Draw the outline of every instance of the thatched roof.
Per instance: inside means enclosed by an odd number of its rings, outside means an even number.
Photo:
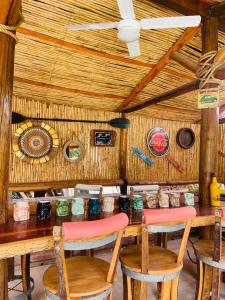
[[[159,63],[171,47],[183,36],[187,36],[187,29],[143,30],[141,34],[141,56],[136,58],[129,57],[126,45],[118,40],[114,29],[89,31],[69,31],[64,27],[69,24],[79,24],[117,21],[121,19],[119,13],[116,0],[109,0],[105,1],[99,0],[45,0],[41,1],[23,0],[23,14],[26,21],[18,31],[19,42],[16,47],[14,95],[48,102],[69,104],[79,107],[114,111],[124,103],[135,87],[142,82],[144,77]],[[196,78],[194,74],[170,59],[155,78],[154,78],[130,100],[130,104],[143,102],[147,99],[185,84]],[[191,92],[179,97],[165,101],[158,105],[154,105],[139,112],[153,116],[169,119],[178,119],[196,121],[201,117],[197,107],[196,92]],[[178,16],[180,13],[167,7],[148,0],[133,0],[137,19],[151,17]],[[195,61],[199,59],[201,52],[201,42],[200,31],[191,33],[184,46],[179,48],[181,52]],[[219,47],[223,46],[225,42],[225,34],[221,31],[219,35]],[[201,1],[205,3],[221,2],[222,1]],[[180,2],[178,1],[166,1],[170,2]]]

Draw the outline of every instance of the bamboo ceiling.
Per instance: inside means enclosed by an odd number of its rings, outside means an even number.
[[[23,0],[23,14],[26,21],[18,31],[19,42],[16,47],[14,90],[14,95],[43,101],[49,103],[62,103],[87,108],[115,111],[125,100],[132,90],[181,36],[186,30],[184,29],[142,30],[141,35],[141,56],[133,59],[129,58],[128,52],[125,44],[119,41],[116,36],[116,30],[74,31],[66,31],[65,26],[69,24],[79,24],[117,21],[121,19],[119,13],[116,0],[103,1],[99,0],[45,0],[41,1],[29,0]],[[171,60],[158,75],[141,91],[130,104],[139,103],[149,98],[178,87],[195,79],[195,75]],[[169,119],[195,121],[199,119],[200,114],[197,108],[196,93],[193,92],[144,109],[138,113]],[[159,17],[178,16],[178,13],[169,9],[146,0],[133,0],[137,19],[151,17]],[[197,62],[201,52],[201,42],[200,32],[179,51]],[[220,47],[225,43],[225,34],[219,33]]]

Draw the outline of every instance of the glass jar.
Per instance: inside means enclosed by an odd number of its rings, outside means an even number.
[[[103,211],[109,213],[113,212],[114,208],[114,198],[112,197],[104,197],[103,204]]]
[[[101,211],[101,203],[99,198],[90,198],[88,202],[88,210],[89,214],[99,214]]]
[[[129,196],[125,195],[120,195],[119,200],[119,210],[122,212],[130,212],[130,200]]]
[[[24,221],[29,220],[30,215],[29,204],[28,202],[24,201],[16,201],[13,206],[13,215],[14,221]]]
[[[37,205],[37,219],[40,220],[45,220],[50,218],[51,216],[51,203],[49,201],[45,200],[40,200],[38,204]]]
[[[80,215],[84,214],[84,199],[82,198],[74,198],[72,201],[72,215]]]
[[[142,195],[133,195],[133,200],[132,202],[134,211],[135,210],[142,210],[143,208],[143,199]]]
[[[56,214],[58,217],[65,216],[69,215],[69,204],[67,200],[65,199],[58,199],[56,202]]]

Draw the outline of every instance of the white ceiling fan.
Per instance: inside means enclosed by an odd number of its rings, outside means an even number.
[[[133,4],[132,0],[117,0],[118,5],[120,13],[122,20],[119,22],[102,23],[98,23],[79,25],[70,25],[66,26],[67,29],[72,30],[90,30],[109,29],[114,28],[118,29],[118,39],[126,43],[128,48],[129,54],[132,57],[140,55],[140,43],[139,45],[140,31],[142,29],[153,29],[187,27],[195,27],[199,25],[201,21],[201,17],[199,15],[189,16],[168,17],[164,18],[152,18],[142,19],[139,21],[136,20],[134,10]]]

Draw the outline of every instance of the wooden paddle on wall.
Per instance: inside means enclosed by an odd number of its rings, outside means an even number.
[[[28,117],[23,115],[15,112],[12,112],[12,124],[17,124],[28,120],[51,121],[70,122],[92,123],[104,123],[108,124],[113,127],[118,128],[124,129],[125,128],[129,128],[130,124],[130,120],[125,118],[116,118],[109,121],[105,121],[87,120],[76,120],[66,119],[50,118],[46,118]]]

